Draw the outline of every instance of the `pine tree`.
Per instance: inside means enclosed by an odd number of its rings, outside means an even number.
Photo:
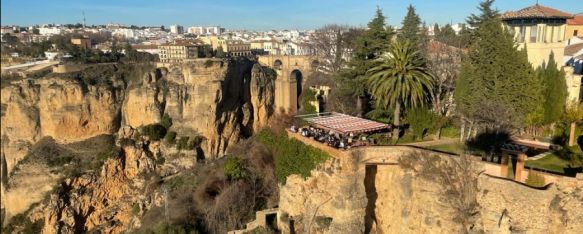
[[[408,40],[410,41],[412,45],[418,45],[420,42],[420,28],[421,22],[420,17],[416,14],[415,9],[412,5],[409,5],[407,14],[403,20],[402,25],[403,23],[403,26],[399,35],[398,34],[398,39],[401,40]]]
[[[565,75],[565,71],[557,69],[557,64],[555,61],[553,52],[551,53],[547,64],[542,67],[538,70],[538,74],[541,78],[544,89],[543,91],[544,99],[544,122],[547,124],[552,124],[560,119],[564,111],[568,94]]]
[[[364,99],[367,93],[365,84],[367,79],[366,72],[371,68],[378,64],[377,58],[385,52],[387,51],[390,45],[390,41],[394,33],[392,28],[385,25],[385,17],[379,7],[377,10],[375,16],[368,24],[368,29],[360,35],[356,43],[356,47],[353,54],[353,57],[346,68],[340,71],[337,77],[342,91],[351,95],[357,99],[357,108],[359,112],[358,115],[362,115],[364,110]]]
[[[478,8],[482,14],[478,15],[472,14],[467,18],[467,22],[472,28],[476,28],[481,24],[484,22],[489,21],[495,19],[497,19],[499,15],[499,11],[497,10],[492,9],[492,5],[494,2],[494,0],[483,0],[485,1],[481,2]]]
[[[518,51],[511,34],[504,30],[499,20],[493,19],[481,23],[475,30],[475,40],[471,47],[469,53],[463,63],[457,84],[455,96],[458,109],[462,115],[485,127],[498,129],[508,127],[519,128],[525,125],[529,113],[536,108],[536,104],[542,101],[540,97],[540,87],[537,83],[536,77],[527,57],[525,50]]]

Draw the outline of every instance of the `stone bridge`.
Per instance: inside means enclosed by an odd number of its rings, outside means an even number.
[[[258,60],[261,65],[271,67],[276,71],[277,75],[275,90],[275,102],[276,110],[280,112],[292,115],[296,114],[299,107],[298,97],[301,95],[306,78],[310,76],[320,65],[319,61],[316,57],[310,56],[273,55],[268,55],[266,56],[259,56]]]

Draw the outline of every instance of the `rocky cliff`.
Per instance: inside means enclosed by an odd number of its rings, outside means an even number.
[[[333,159],[312,172],[312,176],[304,180],[298,176],[289,176],[286,185],[280,187],[280,210],[283,214],[281,221],[286,232],[295,229],[296,233],[457,233],[468,231],[472,233],[579,233],[583,226],[583,178],[564,178],[544,189],[536,189],[508,180],[492,177],[480,172],[480,162],[472,162],[472,173],[450,175],[462,172],[464,167],[451,167],[458,164],[444,156],[425,160],[416,158],[407,164],[400,157],[410,157],[410,154],[399,154],[398,149],[392,150],[388,148],[367,156],[365,151],[342,159]],[[384,163],[367,163],[365,159],[382,158]]]
[[[80,72],[64,74],[53,74],[37,79],[22,79],[3,86],[1,92],[1,117],[2,207],[5,218],[28,210],[31,205],[41,201],[47,191],[51,191],[60,179],[72,175],[62,171],[75,163],[82,163],[84,155],[95,156],[100,150],[82,152],[67,146],[102,135],[122,135],[146,125],[159,123],[165,114],[172,118],[172,130],[179,136],[202,136],[204,140],[195,154],[188,154],[187,164],[200,157],[213,158],[224,156],[229,146],[265,125],[273,112],[274,78],[269,70],[250,60],[239,58],[230,60],[210,59],[194,60],[180,64],[138,65],[99,65],[91,66]],[[117,232],[129,222],[128,217],[115,216],[127,210],[124,198],[133,196],[136,183],[142,182],[136,175],[153,171],[167,173],[158,168],[143,154],[175,155],[179,153],[175,148],[165,146],[160,149],[123,148],[119,150],[119,159],[107,161],[103,167],[95,168],[101,172],[73,176],[60,183],[59,188],[76,197],[54,196],[45,208],[45,230],[91,230],[113,219],[123,223],[105,230]],[[59,149],[67,152],[66,161],[55,167],[45,166],[54,152],[49,152],[31,155],[39,141],[49,137]],[[24,163],[23,158],[48,157],[42,160],[29,160]],[[29,196],[20,199],[23,191],[28,191]],[[118,206],[119,209],[107,209],[102,206]]]

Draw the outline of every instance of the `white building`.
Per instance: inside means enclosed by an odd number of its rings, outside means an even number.
[[[119,28],[114,30],[113,29],[112,35],[115,36],[123,36],[124,38],[128,38],[128,39],[132,38],[132,39],[136,37],[136,30],[128,28]]]
[[[194,27],[190,27],[187,29],[187,33],[191,34],[200,35],[205,34],[205,29],[203,27],[199,26],[192,26]]]
[[[210,35],[221,35],[225,30],[225,29],[218,26],[213,26],[211,27],[206,27],[205,30],[205,34]]]
[[[14,33],[14,32],[13,28],[9,27],[1,27],[0,29],[0,33],[1,35],[6,34],[10,34]]]
[[[48,36],[61,34],[64,31],[60,28],[56,27],[43,27],[39,28],[39,33],[40,35],[44,35]]]
[[[179,25],[171,25],[170,28],[170,32],[174,34],[182,34],[184,33],[184,29],[183,26]]]
[[[45,54],[45,57],[49,60],[55,60],[61,53],[57,51],[47,51],[43,53]]]

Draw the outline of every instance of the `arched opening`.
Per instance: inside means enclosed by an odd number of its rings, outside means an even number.
[[[293,70],[290,75],[290,81],[296,81],[296,97],[297,108],[299,109],[300,107],[299,98],[302,93],[302,87],[303,77],[301,71],[297,70]]]
[[[311,62],[311,67],[314,71],[315,70],[320,66],[320,62],[317,60],[315,60]]]
[[[282,68],[282,64],[281,60],[278,59],[274,61],[273,67],[274,69],[278,69],[278,70]]]

